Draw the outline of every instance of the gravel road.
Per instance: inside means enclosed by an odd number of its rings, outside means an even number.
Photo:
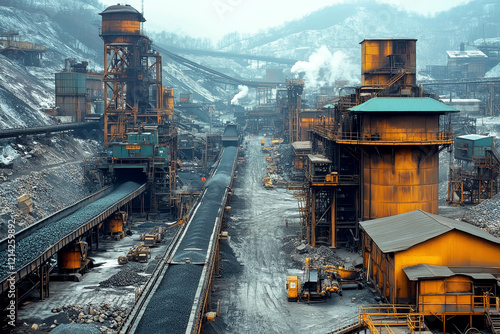
[[[297,202],[292,193],[282,189],[266,190],[262,185],[266,164],[265,159],[266,153],[260,153],[260,137],[253,137],[247,150],[245,170],[241,171],[235,186],[235,194],[231,202],[232,222],[224,228],[229,232],[230,240],[223,242],[221,271],[222,277],[215,280],[216,290],[212,297],[212,301],[221,300],[221,316],[213,323],[206,325],[204,329],[206,333],[327,333],[336,323],[357,314],[357,305],[375,303],[369,290],[344,290],[343,298],[335,295],[325,303],[311,304],[288,302],[285,288],[286,276],[291,272],[296,272],[298,268],[288,252],[284,250],[284,239],[288,234],[297,235],[297,230],[285,228],[285,218],[291,222],[299,220]]]

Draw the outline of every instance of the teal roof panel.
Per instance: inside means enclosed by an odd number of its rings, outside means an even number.
[[[359,105],[349,109],[349,110],[360,113],[373,112],[400,112],[423,113],[445,113],[458,112],[460,111],[437,100],[427,97],[418,98],[406,97],[380,97],[376,98],[373,98]]]

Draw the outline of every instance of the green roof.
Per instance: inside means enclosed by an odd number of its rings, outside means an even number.
[[[486,136],[475,134],[471,134],[467,135],[458,136],[456,137],[462,139],[467,140],[474,141],[488,138],[492,138],[490,136]]]
[[[381,97],[377,98],[373,98],[361,104],[349,109],[358,113],[373,112],[404,112],[419,113],[423,112],[428,113],[444,113],[457,112],[460,111],[439,101],[428,97],[417,98],[407,97]]]

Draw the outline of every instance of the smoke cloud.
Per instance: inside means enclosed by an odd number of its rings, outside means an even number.
[[[359,77],[359,66],[357,67],[351,62],[351,58],[342,51],[337,51],[332,54],[330,50],[325,46],[323,45],[310,56],[308,61],[298,61],[291,69],[292,74],[299,74],[303,73],[305,82],[308,88],[318,88],[324,86],[330,86],[334,84],[336,80],[349,80],[352,84],[360,82]]]
[[[241,90],[232,98],[231,103],[233,105],[239,105],[239,100],[247,96],[248,94],[249,89],[247,86],[243,85],[238,85],[238,89]]]

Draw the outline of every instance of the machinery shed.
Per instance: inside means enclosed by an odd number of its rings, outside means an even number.
[[[381,296],[391,303],[416,303],[417,293],[415,285],[411,283],[414,279],[406,273],[408,267],[422,265],[448,267],[455,275],[460,273],[470,275],[481,273],[500,274],[500,240],[483,230],[467,223],[428,213],[421,210],[416,210],[407,213],[363,222],[359,224],[364,231],[363,242],[363,259],[368,279],[372,281]],[[438,275],[438,277],[451,277],[449,270],[446,275]]]
[[[304,162],[307,158],[307,155],[312,153],[312,143],[309,141],[299,141],[292,143],[292,145],[294,153],[294,168],[299,169],[303,169],[304,167]]]
[[[455,140],[454,146],[455,150],[455,159],[465,160],[471,162],[474,158],[481,157],[485,157],[487,150],[491,150],[494,146],[493,139],[494,137],[490,136],[486,136],[475,134],[466,135],[458,136]]]
[[[413,294],[417,296],[416,302],[419,312],[425,315],[440,314],[465,314],[469,315],[482,310],[478,310],[475,301],[478,297],[482,298],[485,292],[490,292],[495,295],[496,293],[496,278],[492,274],[486,273],[457,273],[445,266],[437,266],[425,264],[421,264],[404,268],[403,270],[410,281],[410,288]]]

